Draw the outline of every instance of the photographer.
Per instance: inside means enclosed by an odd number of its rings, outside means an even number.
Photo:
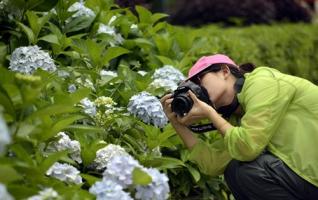
[[[170,122],[190,152],[190,160],[196,163],[203,173],[215,176],[224,173],[225,179],[236,200],[292,200],[300,199],[313,200],[318,198],[318,87],[306,80],[301,78],[284,74],[272,68],[264,67],[255,68],[250,64],[238,66],[227,56],[221,54],[217,54],[200,58],[190,70],[188,80],[206,89],[209,101],[202,101],[191,89],[186,93],[191,99],[193,104],[188,113],[181,114],[177,110],[183,108],[173,99],[178,98],[176,94],[168,94],[161,99],[164,110]],[[223,137],[211,144],[201,140],[193,133],[190,126],[200,119],[208,119]],[[237,123],[230,123],[229,119],[236,119]]]

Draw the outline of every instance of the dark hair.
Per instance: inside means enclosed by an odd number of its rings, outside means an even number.
[[[222,68],[223,67],[228,66],[230,70],[231,73],[237,78],[241,78],[246,73],[252,72],[255,68],[255,65],[252,63],[245,63],[238,66],[237,66],[230,64],[222,63],[218,63],[220,64],[214,64],[205,69],[197,75],[194,77],[192,79],[193,82],[198,82],[197,78],[198,79],[200,79],[201,76],[209,72],[217,72],[221,70]]]

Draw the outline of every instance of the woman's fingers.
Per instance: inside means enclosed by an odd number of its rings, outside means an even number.
[[[194,93],[190,90],[189,89],[188,93],[193,101],[196,102],[198,101],[198,99]]]
[[[161,104],[163,104],[166,100],[171,98],[172,96],[172,94],[168,94],[164,96],[160,99]]]

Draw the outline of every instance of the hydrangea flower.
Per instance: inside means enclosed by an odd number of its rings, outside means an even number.
[[[157,79],[161,79],[168,80],[175,82],[177,84],[182,81],[186,79],[184,75],[177,69],[170,65],[164,65],[162,68],[156,69],[152,77],[153,80]]]
[[[13,200],[13,198],[8,192],[5,185],[4,185],[0,183],[0,200]]]
[[[3,118],[1,114],[0,115],[0,154],[2,154],[4,152],[5,148],[5,146],[11,142],[11,135],[9,131],[6,123]]]
[[[105,147],[101,149],[99,149],[96,153],[96,157],[94,161],[97,165],[96,168],[99,170],[106,168],[107,163],[113,158],[117,156],[121,156],[128,155],[128,154],[125,150],[125,149],[118,145],[110,144]]]
[[[108,70],[101,70],[100,72],[100,76],[106,76],[117,77],[118,75],[116,72]]]
[[[90,9],[85,6],[83,2],[76,2],[70,6],[67,11],[70,12],[75,12],[71,17],[66,20],[66,23],[68,23],[74,19],[80,17],[84,17],[82,16],[89,18],[95,18],[96,14]]]
[[[48,53],[42,50],[36,45],[34,46],[28,46],[16,48],[13,52],[10,59],[10,64],[9,68],[10,70],[19,72],[25,74],[33,74],[36,69],[40,68],[46,71],[50,71],[51,72],[56,70],[56,67],[53,60]]]
[[[29,200],[47,200],[60,199],[59,195],[58,194],[54,189],[50,188],[45,188],[45,189],[39,192],[39,194],[32,196],[26,199]]]
[[[153,80],[150,84],[149,87],[157,89],[160,88],[162,88],[166,91],[174,91],[178,87],[177,83],[171,80],[167,79],[157,79]]]
[[[107,164],[106,169],[103,174],[103,179],[106,180],[111,180],[117,183],[123,187],[124,188],[126,188],[133,183],[132,177],[132,173],[136,166],[137,167],[142,168],[138,161],[136,161],[133,157],[129,155],[124,155],[126,156],[117,156],[112,158]]]
[[[94,103],[94,102],[91,101],[87,98],[85,98],[80,101],[80,102],[82,106],[84,109],[84,113],[85,113],[91,116],[92,117],[96,115],[96,107]]]
[[[120,33],[116,33],[116,31],[115,27],[109,25],[101,24],[100,23],[98,30],[97,29],[97,34],[103,34],[101,33],[107,34],[111,36],[112,36],[113,40],[113,41],[110,42],[111,47],[112,46],[116,46],[118,44],[122,44],[124,40],[121,34]]]
[[[129,101],[127,110],[132,114],[140,119],[144,122],[148,124],[152,124],[158,127],[163,127],[167,124],[168,120],[164,112],[161,104],[159,100],[154,96],[153,96],[146,92],[142,92],[138,94],[131,97]]]
[[[47,170],[46,175],[54,177],[64,182],[71,183],[80,184],[82,183],[82,179],[80,175],[80,171],[79,171],[74,167],[68,164],[64,164],[57,162],[56,162]]]
[[[147,200],[164,200],[168,199],[170,190],[169,187],[168,181],[168,177],[164,174],[159,172],[157,169],[150,168],[148,169],[144,169],[152,178],[152,182],[149,184],[145,186],[137,186],[136,189],[136,196],[135,194],[136,199]]]
[[[68,87],[68,92],[70,93],[74,93],[77,89],[76,85],[74,84],[70,84]]]
[[[60,151],[69,150],[71,158],[78,163],[82,163],[81,155],[81,151],[80,144],[79,142],[75,140],[71,140],[69,136],[63,132],[59,132],[56,137],[60,137],[59,141],[53,142],[48,146],[49,151],[53,152]]]
[[[146,71],[140,70],[136,72],[142,76],[144,76],[148,73]]]
[[[129,194],[123,191],[123,187],[116,183],[110,180],[101,180],[103,181],[96,182],[89,190],[89,192],[95,195],[97,200],[133,200]]]

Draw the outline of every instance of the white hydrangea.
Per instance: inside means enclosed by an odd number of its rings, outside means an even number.
[[[68,164],[64,164],[57,162],[56,162],[47,170],[46,175],[54,177],[64,182],[71,183],[80,184],[82,183],[82,179],[80,175],[80,171],[76,170],[78,169]]]
[[[4,152],[5,148],[5,146],[11,142],[11,135],[8,128],[6,123],[1,114],[0,115],[0,154],[2,154]]]
[[[155,97],[146,92],[142,92],[138,94],[131,97],[128,104],[127,110],[132,114],[140,119],[144,122],[148,124],[152,124],[158,127],[163,127],[167,124],[168,120],[164,112],[161,104],[158,98]]]
[[[100,76],[106,76],[117,77],[118,76],[117,72],[112,71],[108,70],[101,70],[100,72]]]
[[[136,189],[136,193],[135,195],[136,199],[147,200],[164,200],[168,199],[170,190],[169,187],[168,181],[168,177],[164,174],[159,172],[157,169],[150,168],[148,169],[144,169],[146,173],[147,173],[151,176],[152,180],[153,181],[149,184],[145,186],[137,186]]]
[[[45,189],[39,192],[39,194],[32,196],[26,199],[29,200],[53,200],[60,199],[60,197],[56,191],[54,189],[50,188],[45,188]]]
[[[84,113],[85,113],[91,116],[92,117],[96,115],[96,107],[94,103],[94,102],[91,101],[87,98],[85,98],[80,101],[80,102],[82,106],[84,109]]]
[[[96,153],[96,157],[94,161],[97,165],[96,169],[97,168],[99,170],[106,168],[107,163],[113,158],[117,156],[121,156],[128,155],[128,154],[125,150],[125,149],[118,145],[110,144],[107,145],[107,146],[103,148],[98,150]]]
[[[56,137],[60,137],[60,139],[58,141],[54,142],[51,143],[48,148],[55,152],[58,151],[60,151],[69,150],[71,158],[78,163],[82,163],[81,155],[81,151],[80,144],[79,142],[75,140],[71,140],[69,136],[63,132],[59,132]]]
[[[137,167],[142,168],[138,161],[136,161],[133,157],[129,155],[124,155],[126,156],[117,156],[112,158],[107,164],[106,169],[103,174],[103,179],[106,180],[111,180],[117,183],[123,187],[124,188],[126,188],[133,183],[132,177],[132,173],[136,166]]]
[[[111,24],[118,18],[115,16],[111,16],[113,17],[109,20],[108,24],[100,24],[98,30],[97,29],[97,34],[103,34],[101,33],[107,34],[113,37],[113,41],[110,41],[110,45],[112,46],[116,46],[118,44],[123,44],[124,39],[121,34],[116,32],[116,28]]]
[[[178,84],[182,81],[186,79],[184,75],[177,69],[170,65],[164,65],[162,68],[156,69],[152,77],[153,80],[157,79],[161,79],[170,80]]]
[[[95,18],[96,14],[90,9],[85,6],[83,2],[76,2],[70,6],[67,11],[70,12],[75,12],[71,17],[66,20],[66,23],[68,23],[74,19],[80,17],[84,17],[82,16],[89,18]]]
[[[97,200],[133,200],[129,194],[123,191],[123,187],[118,184],[117,183],[110,180],[101,180],[103,181],[96,182],[89,190],[90,193],[95,195]]]
[[[13,200],[13,198],[8,192],[6,188],[6,186],[1,183],[0,184],[0,200]]]
[[[100,24],[98,30],[97,29],[97,34],[105,33],[106,34],[113,36],[116,34],[116,31],[114,27],[112,26],[107,25],[103,24]]]
[[[136,72],[142,76],[144,76],[148,73],[146,71],[140,70]]]
[[[154,89],[162,88],[166,91],[174,91],[178,87],[177,83],[171,80],[167,79],[157,79],[153,80],[150,84],[149,87],[156,88]]]
[[[70,73],[64,70],[58,70],[57,73],[58,76],[62,78],[65,78],[70,77]]]
[[[34,46],[28,46],[16,48],[13,52],[10,59],[10,64],[9,68],[10,70],[19,72],[25,74],[32,74],[36,69],[40,68],[46,71],[50,71],[51,72],[56,70],[56,67],[53,60],[48,53],[42,50],[36,45]]]
[[[130,29],[133,34],[137,34],[139,30],[138,25],[134,24],[133,23],[130,27]]]

